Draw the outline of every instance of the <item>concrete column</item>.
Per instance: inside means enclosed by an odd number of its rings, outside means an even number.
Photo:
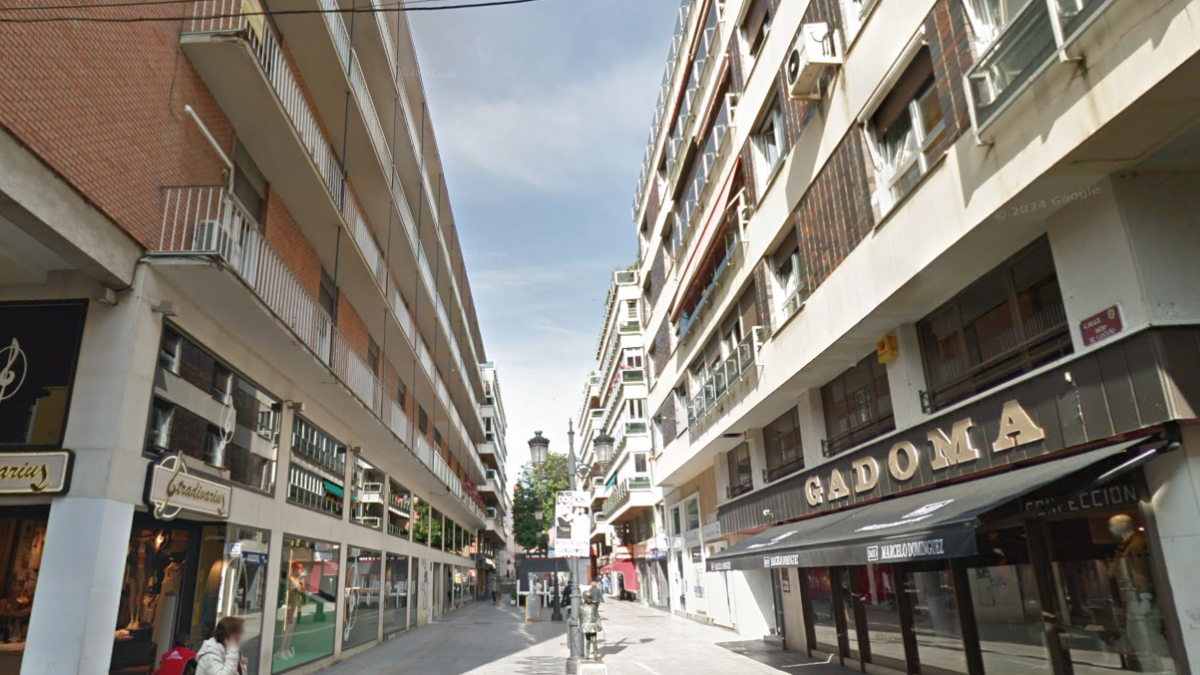
[[[749,443],[750,449],[751,471],[754,489],[761,488],[765,484],[763,480],[763,470],[767,466],[763,430],[760,428],[756,428],[747,433],[747,440]]]
[[[716,495],[716,500],[718,504],[724,503],[727,499],[727,493],[726,489],[731,483],[728,466],[729,467],[728,453],[719,453],[714,460],[714,476]],[[749,435],[747,434],[747,442]]]
[[[813,388],[802,392],[797,403],[799,414],[800,431],[804,457],[804,466],[811,468],[824,462],[824,456],[822,442],[826,437],[824,414],[820,389]]]
[[[1157,541],[1151,538],[1151,545],[1160,548],[1166,579],[1159,579],[1156,593],[1159,610],[1163,615],[1169,637],[1178,654],[1192,664],[1200,663],[1200,568],[1195,564],[1200,558],[1200,429],[1184,425],[1183,447],[1150,463],[1145,470],[1150,491]],[[1174,633],[1170,613],[1174,612],[1180,634]]]
[[[921,392],[927,388],[918,335],[915,324],[904,324],[897,327],[894,333],[897,339],[899,357],[887,365],[886,369],[896,428],[901,429],[917,424],[926,416],[921,407]]]
[[[132,504],[108,499],[67,497],[55,500],[51,508],[39,582],[21,671],[22,675],[107,675],[111,664],[115,627],[124,579],[124,571],[134,508]]]

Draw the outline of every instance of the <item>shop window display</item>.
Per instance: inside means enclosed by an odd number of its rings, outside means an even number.
[[[47,515],[44,509],[32,509],[26,513],[20,513],[0,518],[0,584],[0,645],[0,672],[18,672],[23,651],[40,570],[47,529]]]
[[[1176,669],[1169,652],[1158,588],[1155,581],[1150,558],[1151,546],[1139,513],[1134,508],[1122,511],[1102,513],[1053,522],[1047,524],[1053,571],[1063,624],[1061,628],[1076,675],[1091,675],[1103,672],[1175,673]]]
[[[382,582],[382,561],[380,552],[362,550],[351,546],[348,552],[345,574],[345,591],[342,636],[344,649],[376,640],[378,636]]]
[[[854,596],[861,604],[865,630],[861,633],[868,641],[868,645],[864,650],[869,652],[868,662],[900,670],[906,669],[906,658],[897,593],[895,569],[890,565],[866,565],[849,569],[856,590]]]
[[[335,641],[338,579],[339,545],[305,540],[288,536],[284,542],[279,568],[279,585],[272,672],[279,672],[332,655]]]
[[[270,571],[268,564],[269,532],[230,525],[226,526],[205,526],[202,531],[200,546],[195,610],[191,622],[191,644],[197,646],[210,636],[218,621],[226,616],[246,619],[241,649],[248,662],[245,675],[257,675],[262,638],[262,622],[267,588],[270,584]]]
[[[182,609],[186,605],[184,595],[189,591],[188,576],[194,575],[198,532],[183,524],[169,525],[138,514],[135,518],[127,551],[122,590],[114,636],[111,670],[119,672],[124,671],[139,672],[150,667],[162,653],[169,649],[173,634],[191,619]]]
[[[385,636],[405,630],[408,626],[408,617],[410,601],[409,585],[409,557],[400,554],[388,553],[386,559],[383,587],[383,629]]]
[[[817,648],[828,653],[840,653],[837,623],[834,616],[835,608],[833,592],[833,585],[830,568],[822,567],[804,570],[811,609],[809,618],[813,628]]]

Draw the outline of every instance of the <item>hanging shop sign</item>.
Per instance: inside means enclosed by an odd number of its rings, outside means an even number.
[[[0,495],[62,495],[68,492],[73,462],[73,452],[65,450],[0,453]]]
[[[190,475],[181,454],[170,454],[149,466],[145,491],[145,503],[153,509],[154,516],[162,520],[172,520],[184,512],[223,519],[228,519],[233,490],[230,486],[197,476]]]
[[[590,493],[585,491],[559,491],[556,496],[555,525],[552,535],[553,556],[558,557],[585,557],[589,556],[590,532]]]
[[[0,303],[0,446],[50,446],[57,447],[62,442],[87,310],[87,301]]]

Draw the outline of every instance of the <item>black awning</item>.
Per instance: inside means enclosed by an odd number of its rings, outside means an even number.
[[[774,527],[708,558],[707,569],[711,571],[906,562],[915,560],[971,556],[976,553],[975,529],[979,526],[979,516],[1009,502],[1097,464],[1147,440],[1143,438],[1024,468],[876,503],[854,509]]]

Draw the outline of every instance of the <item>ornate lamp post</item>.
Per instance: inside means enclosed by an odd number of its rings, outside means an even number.
[[[536,467],[545,464],[548,459],[548,452],[549,440],[542,436],[542,431],[535,431],[535,436],[528,441],[531,458],[531,463]]]

